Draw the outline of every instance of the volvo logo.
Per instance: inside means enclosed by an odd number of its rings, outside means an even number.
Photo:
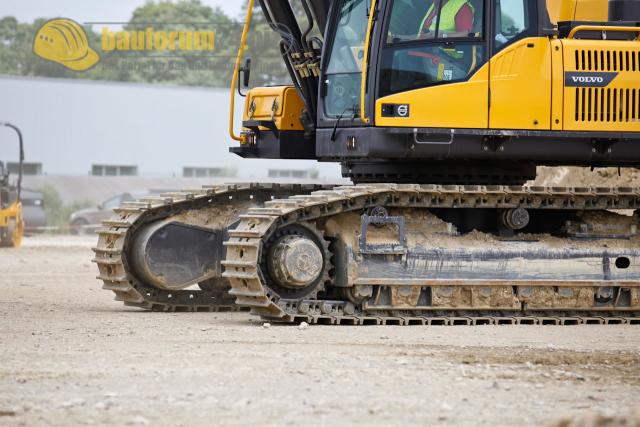
[[[574,83],[604,83],[604,78],[602,77],[582,76],[571,76],[571,80],[572,79]]]
[[[570,87],[606,87],[617,77],[618,73],[616,72],[567,72],[565,75],[565,86]]]
[[[410,117],[410,104],[382,104],[382,117],[389,117],[406,118]]]

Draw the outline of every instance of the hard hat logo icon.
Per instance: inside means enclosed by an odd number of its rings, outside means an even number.
[[[34,53],[38,56],[46,60],[60,64],[69,69],[76,71],[85,71],[97,64],[100,59],[99,55],[90,47],[86,33],[83,27],[69,19],[62,18],[50,20],[41,26],[36,35],[33,48]]]

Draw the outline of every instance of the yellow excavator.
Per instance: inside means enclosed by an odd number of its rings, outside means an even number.
[[[14,186],[10,183],[8,170],[5,170],[4,164],[0,161],[0,246],[5,247],[18,247],[21,245],[24,233],[24,224],[22,212],[21,196],[22,176],[22,167],[24,159],[23,141],[21,131],[13,124],[4,122],[0,122],[0,127],[7,127],[12,129],[17,133],[19,141],[19,152],[18,175],[17,181]]]
[[[523,185],[536,176],[536,166],[640,167],[640,0],[301,0],[294,8],[289,0],[258,0],[268,25],[280,36],[280,52],[293,84],[285,86],[252,88],[247,93],[240,133],[233,118],[236,91],[250,83],[251,60],[243,58],[253,10],[250,0],[231,90],[230,137],[237,142],[230,150],[243,158],[304,159],[338,163],[355,185],[332,188],[298,185],[255,184],[206,187],[199,191],[171,193],[123,205],[101,231],[95,257],[104,286],[125,304],[151,310],[205,311],[244,308],[269,321],[338,324],[640,324],[640,188],[550,188]]]

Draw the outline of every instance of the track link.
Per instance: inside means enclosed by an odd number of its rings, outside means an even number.
[[[419,315],[403,313],[396,310],[375,310],[373,314],[342,301],[320,300],[283,300],[273,293],[266,284],[260,266],[261,250],[270,234],[280,227],[301,222],[311,222],[345,212],[362,210],[379,206],[430,208],[489,208],[566,209],[602,210],[611,209],[640,209],[640,189],[622,188],[553,188],[531,187],[406,185],[384,184],[348,186],[315,192],[307,196],[299,196],[267,202],[263,208],[252,209],[242,217],[239,226],[228,235],[224,277],[228,278],[232,287],[230,294],[236,297],[236,303],[266,320],[292,323],[304,321],[310,323],[362,325],[373,324],[412,325],[417,324],[442,325],[509,324],[640,324],[640,311],[619,312],[615,311],[561,310],[522,313],[486,311],[462,311],[452,310]]]

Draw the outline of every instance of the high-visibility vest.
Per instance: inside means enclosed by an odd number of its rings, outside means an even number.
[[[442,9],[440,13],[439,32],[456,32],[456,16],[463,6],[468,5],[474,13],[475,11],[473,7],[467,0],[448,0]],[[424,27],[428,19],[431,15],[434,9],[436,0],[434,1],[421,24],[420,31],[424,31]],[[436,31],[437,15],[433,17],[429,29],[432,33]]]

